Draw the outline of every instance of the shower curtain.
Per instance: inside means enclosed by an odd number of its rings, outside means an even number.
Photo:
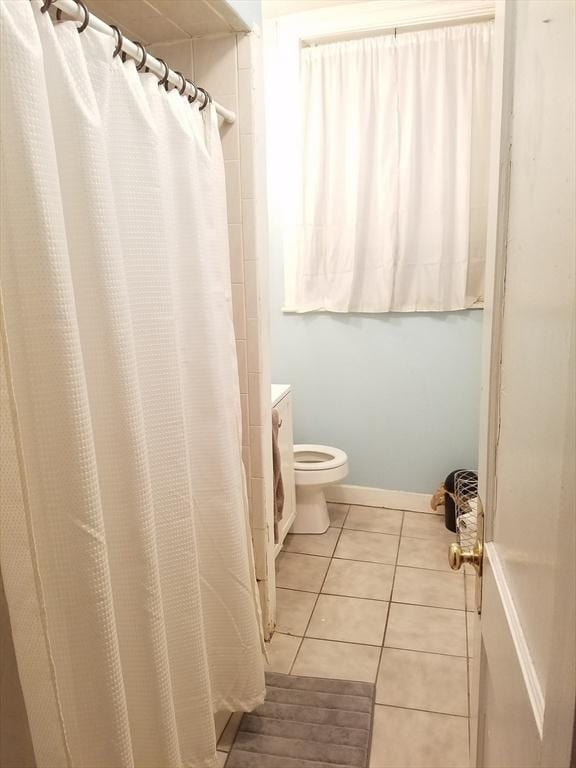
[[[54,24],[34,3],[1,0],[1,104],[2,234],[0,272],[2,323],[0,486],[0,563],[18,668],[38,768],[173,768],[214,765],[214,711],[251,709],[262,701],[264,688],[261,642],[241,458],[240,412],[230,290],[224,175],[216,113],[210,108],[201,113],[175,91],[165,92],[154,75],[137,73],[134,62],[112,57],[115,40],[88,28],[80,35],[71,21]]]

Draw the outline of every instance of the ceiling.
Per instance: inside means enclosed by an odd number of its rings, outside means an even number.
[[[336,6],[347,5],[360,2],[365,2],[368,0],[262,0],[262,12],[264,18],[271,18],[282,15],[305,12],[331,6]]]
[[[128,37],[141,41],[144,45],[182,40],[201,35],[229,33],[235,31],[243,31],[243,27],[229,5],[223,0],[86,0],[89,9],[107,23],[117,25]]]

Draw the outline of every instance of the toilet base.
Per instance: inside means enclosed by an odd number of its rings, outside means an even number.
[[[296,485],[296,506],[297,510],[295,520],[290,530],[291,533],[302,534],[323,534],[328,528],[330,523],[329,516],[324,493],[324,485]]]

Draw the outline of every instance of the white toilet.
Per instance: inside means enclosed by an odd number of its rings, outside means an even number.
[[[344,479],[348,473],[348,458],[346,453],[339,449],[322,445],[299,444],[294,446],[294,470],[296,490],[296,517],[291,529],[291,533],[310,534],[320,534],[325,532],[329,526],[329,517],[324,492],[325,486],[338,482]]]

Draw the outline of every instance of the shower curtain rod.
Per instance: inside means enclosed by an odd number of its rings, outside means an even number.
[[[196,87],[194,83],[184,79],[183,75],[171,69],[161,61],[157,59],[145,50],[141,44],[132,41],[120,34],[119,41],[121,45],[120,50],[140,64],[143,60],[143,51],[146,55],[145,67],[152,72],[164,82],[168,82],[178,88],[181,94],[195,97],[198,91],[205,101],[208,97],[203,89]],[[89,11],[85,12],[85,7],[74,0],[45,0],[44,7],[53,6],[72,18],[98,31],[113,37],[117,37],[114,29]],[[216,112],[228,123],[234,123],[236,119],[236,114],[222,106],[217,101],[213,101]],[[185,81],[185,89],[181,89]]]

